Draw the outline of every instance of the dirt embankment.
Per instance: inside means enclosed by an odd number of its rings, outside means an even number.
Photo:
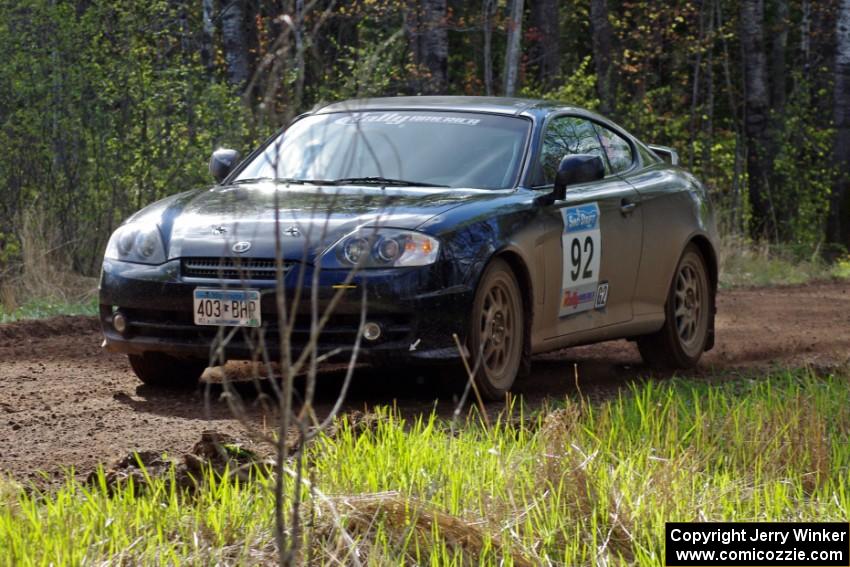
[[[13,473],[19,480],[36,479],[39,469],[59,478],[63,468],[74,467],[79,474],[134,451],[154,450],[177,454],[188,451],[207,428],[246,438],[244,430],[213,387],[207,404],[203,389],[187,393],[162,393],[142,386],[130,370],[125,357],[104,352],[95,320],[83,317],[60,317],[0,326],[0,471]],[[717,345],[704,359],[696,376],[728,375],[733,370],[788,364],[828,368],[848,363],[850,356],[850,282],[833,282],[788,287],[724,291],[719,297]],[[578,368],[578,386],[584,394],[605,397],[631,380],[649,375],[632,343],[616,341],[547,354],[534,360],[533,376],[517,386],[528,404],[540,405],[576,391],[574,368]],[[346,405],[352,410],[375,404],[396,404],[403,413],[414,415],[435,408],[446,416],[454,409],[453,391],[406,376],[377,373],[365,367],[358,371]],[[241,388],[247,419],[262,429],[274,419],[266,410],[267,396],[258,396],[253,384]],[[341,373],[332,371],[321,376],[318,410],[327,412],[340,388]]]

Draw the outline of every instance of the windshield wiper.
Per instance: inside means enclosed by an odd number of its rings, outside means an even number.
[[[358,177],[340,178],[325,182],[325,184],[332,185],[362,184],[366,185],[399,186],[416,187],[414,186],[425,187],[441,187],[445,188],[449,187],[448,185],[434,184],[430,183],[389,178],[377,176],[372,176],[368,177]]]
[[[294,178],[282,178],[260,177],[258,178],[253,178],[239,179],[232,182],[235,184],[260,183],[261,182],[273,182],[283,184],[312,184],[317,185],[332,184],[332,181]]]

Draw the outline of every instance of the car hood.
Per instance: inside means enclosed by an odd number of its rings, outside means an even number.
[[[464,203],[493,197],[500,192],[471,189],[350,187],[287,186],[270,183],[260,183],[217,187],[178,195],[151,206],[129,220],[154,216],[163,233],[168,258],[190,257],[223,257],[274,258],[276,225],[279,232],[284,260],[310,261],[340,238],[360,228],[384,227],[415,229],[430,219]],[[233,252],[238,242],[238,249],[247,249],[240,253]]]

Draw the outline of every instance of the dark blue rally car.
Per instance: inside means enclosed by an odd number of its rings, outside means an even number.
[[[529,372],[532,354],[576,345],[621,338],[635,339],[647,364],[691,368],[713,344],[717,267],[714,217],[705,187],[677,164],[676,152],[659,146],[649,147],[603,117],[581,109],[547,101],[469,97],[412,97],[358,100],[327,105],[302,116],[242,161],[234,150],[216,150],[209,165],[218,185],[172,195],[134,214],[113,233],[106,250],[100,287],[100,315],[107,349],[127,353],[135,373],[146,383],[164,386],[195,383],[211,359],[246,359],[263,352],[278,358],[283,335],[295,355],[311,343],[321,354],[351,349],[359,337],[362,355],[377,363],[447,363],[459,368],[462,349],[473,365],[479,390],[488,398],[501,398],[519,374]]]

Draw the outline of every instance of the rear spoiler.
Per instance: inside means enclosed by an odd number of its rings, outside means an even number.
[[[677,151],[670,147],[658,145],[649,145],[649,148],[659,157],[666,162],[672,165],[678,165],[679,161],[679,157]]]

